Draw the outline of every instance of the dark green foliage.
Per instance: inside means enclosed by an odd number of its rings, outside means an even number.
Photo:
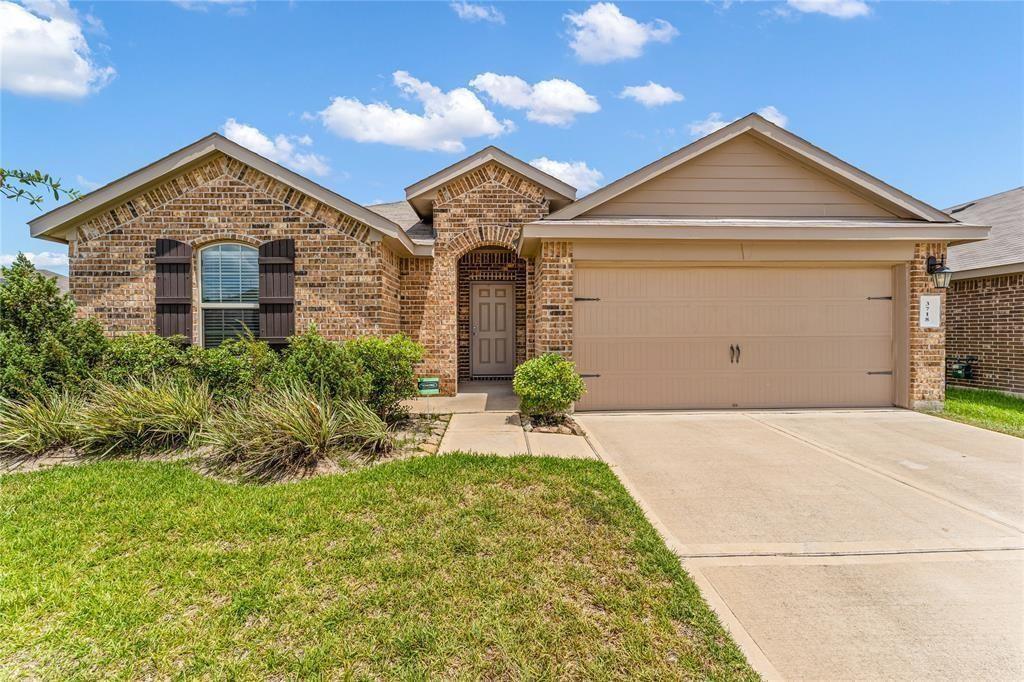
[[[208,386],[215,399],[222,400],[229,398],[245,398],[263,389],[272,381],[280,362],[278,354],[264,342],[254,339],[251,335],[226,340],[215,348],[191,347],[187,353],[186,362],[194,378]]]
[[[289,344],[285,349],[275,377],[277,383],[284,385],[304,384],[322,392],[330,398],[365,400],[369,397],[372,385],[370,377],[364,372],[353,352],[347,345],[329,341],[320,334],[313,324],[306,331],[291,338]]]
[[[347,342],[347,347],[369,376],[370,391],[367,403],[384,421],[393,422],[405,414],[400,401],[416,395],[415,365],[422,359],[423,348],[404,335],[399,334],[387,338],[363,337]]]
[[[74,200],[80,198],[80,192],[72,188],[63,187],[60,180],[38,170],[29,171],[25,170],[0,168],[0,196],[16,201],[24,200],[40,209],[44,198],[44,194],[52,194],[54,199],[59,201],[62,195]],[[16,183],[23,186],[17,188]]]
[[[114,383],[124,383],[132,379],[145,381],[157,377],[186,374],[185,360],[186,356],[184,336],[166,338],[151,334],[130,334],[112,339],[100,368],[103,378]]]
[[[517,367],[513,381],[513,389],[520,399],[520,411],[526,415],[550,418],[563,416],[570,410],[574,402],[580,399],[585,391],[585,384],[577,372],[573,363],[554,353],[550,353],[530,360]]]
[[[11,266],[2,268],[3,281],[0,285],[0,395],[18,397],[41,394],[51,388],[76,391],[81,389],[106,351],[108,345],[96,321],[75,319],[75,306],[70,298],[59,291],[55,282],[37,271],[24,255],[20,254]]]

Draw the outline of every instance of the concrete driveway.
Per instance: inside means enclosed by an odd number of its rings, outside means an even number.
[[[665,536],[755,666],[768,678],[833,679],[1024,679],[1024,440],[904,410],[795,411],[576,415],[602,457],[607,460]]]

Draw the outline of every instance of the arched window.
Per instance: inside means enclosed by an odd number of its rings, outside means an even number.
[[[202,249],[199,254],[200,276],[200,295],[202,342],[205,347],[215,347],[228,338],[251,332],[256,337],[259,333],[259,254],[257,249],[237,243],[220,243]]]

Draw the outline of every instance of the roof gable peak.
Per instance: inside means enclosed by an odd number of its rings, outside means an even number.
[[[498,164],[540,186],[551,202],[552,208],[560,208],[574,201],[576,196],[576,188],[515,157],[494,145],[489,145],[474,153],[411,185],[406,188],[406,198],[422,218],[432,214],[432,206],[437,190],[458,178],[490,163]]]
[[[584,198],[550,215],[548,220],[564,220],[576,218],[662,174],[705,154],[742,135],[753,135],[758,140],[810,167],[832,180],[851,187],[866,198],[898,215],[902,214],[930,222],[956,222],[951,216],[905,193],[823,150],[791,132],[769,121],[757,113],[751,113],[714,132],[605,186]]]

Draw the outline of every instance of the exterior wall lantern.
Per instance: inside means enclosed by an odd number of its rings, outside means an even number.
[[[933,256],[929,256],[927,262],[927,273],[931,276],[935,288],[940,289],[947,289],[953,272],[945,266],[945,256],[940,260]]]

